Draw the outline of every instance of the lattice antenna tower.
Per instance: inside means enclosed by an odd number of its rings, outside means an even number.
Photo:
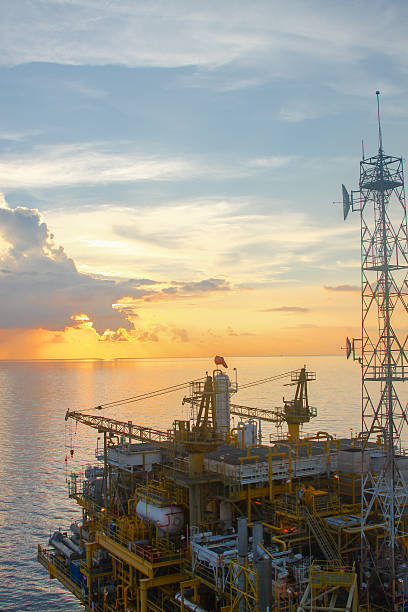
[[[361,159],[359,190],[351,192],[351,198],[343,184],[343,210],[345,219],[350,209],[360,213],[361,233],[362,336],[348,343],[347,357],[351,352],[362,368],[362,437],[364,441],[362,456],[362,474],[361,551],[363,582],[374,572],[384,591],[390,605],[394,609],[396,598],[396,584],[403,540],[406,535],[408,489],[402,473],[403,449],[408,447],[408,413],[404,383],[408,380],[407,341],[406,331],[408,304],[408,234],[402,158],[384,154],[380,116],[379,93],[377,90],[378,136],[378,155]],[[369,460],[375,442],[382,455],[378,468]],[[377,550],[373,544],[374,524],[383,525],[383,537],[377,538]]]

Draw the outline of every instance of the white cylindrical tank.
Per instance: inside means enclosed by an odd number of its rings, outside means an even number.
[[[228,375],[223,373],[217,373],[214,377],[216,413],[216,431],[225,438],[228,434],[230,429],[230,390],[231,384]]]
[[[184,597],[183,603],[184,601],[184,607],[188,609],[191,612],[208,612],[193,602],[185,598]],[[177,603],[181,603],[182,600],[180,591],[175,596],[174,598]]]
[[[70,539],[66,537],[63,537],[61,541],[64,545],[71,549],[76,553],[81,556],[84,552],[83,548],[77,545]]]
[[[78,559],[80,555],[71,548],[66,545],[62,540],[62,536],[60,532],[55,532],[49,540],[49,544],[52,546],[60,553],[69,561],[74,559]]]
[[[257,426],[256,422],[252,421],[250,422],[245,424],[244,429],[244,444],[245,448],[246,448],[251,445],[256,444],[257,440]]]
[[[153,524],[156,527],[171,535],[175,535],[181,531],[184,525],[184,514],[181,508],[177,506],[160,507],[146,502],[146,500],[140,500],[136,507],[136,513],[138,517]]]

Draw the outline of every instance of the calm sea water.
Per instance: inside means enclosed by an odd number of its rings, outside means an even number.
[[[74,456],[68,460],[68,472],[75,471],[90,462],[95,462],[94,452],[98,435],[95,430],[63,420],[67,409],[82,409],[201,377],[214,367],[210,359],[175,359],[112,361],[0,362],[0,412],[2,435],[0,446],[0,610],[48,612],[54,610],[72,612],[84,609],[77,604],[74,597],[58,586],[56,580],[49,581],[46,571],[36,561],[37,544],[46,543],[51,533],[59,527],[69,527],[70,523],[81,516],[80,510],[67,496],[65,457],[73,444]],[[233,358],[228,365],[237,368],[239,383],[243,384],[307,365],[308,369],[317,371],[317,381],[310,384],[310,403],[318,408],[318,415],[304,431],[328,430],[340,436],[350,436],[350,428],[360,431],[360,372],[357,365],[346,361],[344,357],[302,357]],[[106,411],[106,415],[155,428],[167,428],[175,418],[188,418],[188,407],[181,407],[182,391],[119,409]],[[283,395],[292,397],[293,387],[283,387],[282,380],[240,391],[233,402],[262,407],[280,406]],[[263,427],[265,435],[275,430],[271,425]]]

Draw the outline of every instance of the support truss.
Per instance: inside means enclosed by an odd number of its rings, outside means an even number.
[[[402,452],[408,445],[408,413],[406,399],[403,399],[404,382],[408,380],[407,338],[408,284],[408,235],[402,158],[385,155],[382,148],[381,128],[379,123],[379,150],[377,155],[362,160],[360,164],[360,188],[357,197],[352,198],[353,210],[360,211],[361,229],[362,334],[361,339],[362,401],[363,465],[369,465],[369,442],[381,442],[379,468],[370,468],[362,477],[362,566],[367,574],[373,570],[383,585],[391,605],[395,604],[395,583],[398,572],[399,545],[406,536],[404,518],[407,510],[408,490],[400,466]],[[370,541],[370,529],[375,523],[383,525],[384,537],[376,541],[376,550]]]

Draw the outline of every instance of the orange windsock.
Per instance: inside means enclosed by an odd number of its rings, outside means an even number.
[[[228,366],[225,361],[225,360],[222,356],[216,355],[214,359],[215,364],[217,365],[221,365],[226,368],[228,368]]]

